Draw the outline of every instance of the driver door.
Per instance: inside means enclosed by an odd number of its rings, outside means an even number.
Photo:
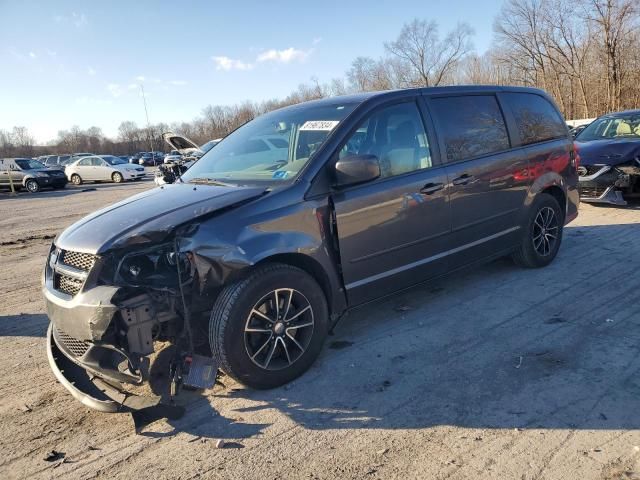
[[[446,254],[451,229],[447,175],[433,154],[434,139],[431,125],[427,130],[415,99],[377,109],[366,118],[347,140],[340,151],[339,156],[368,154],[377,156],[381,166],[381,178],[368,183],[336,189],[332,195],[335,211],[343,276],[350,305],[356,305],[417,283],[447,271]]]

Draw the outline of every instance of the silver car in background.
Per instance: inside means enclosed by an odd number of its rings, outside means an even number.
[[[102,181],[119,183],[129,180],[141,180],[145,175],[145,171],[144,167],[130,164],[118,157],[110,155],[93,155],[80,158],[67,165],[64,172],[71,183],[79,185],[86,181]]]

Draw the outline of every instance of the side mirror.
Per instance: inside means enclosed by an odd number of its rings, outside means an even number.
[[[344,186],[357,184],[373,180],[381,176],[379,160],[375,155],[349,155],[337,161],[335,165],[336,186]]]

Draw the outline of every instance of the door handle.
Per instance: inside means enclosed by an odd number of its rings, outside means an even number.
[[[473,175],[465,174],[464,174],[452,180],[452,184],[455,185],[466,185],[475,179]]]
[[[428,183],[420,189],[420,193],[427,195],[430,195],[444,188],[444,184],[442,183]]]

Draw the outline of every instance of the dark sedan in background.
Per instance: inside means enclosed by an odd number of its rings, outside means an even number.
[[[587,126],[575,139],[580,158],[580,166],[578,170],[581,200],[594,203],[605,203],[617,205],[626,205],[626,198],[640,194],[640,110],[630,110],[601,116]]]
[[[17,188],[17,189],[24,188],[34,194],[44,188],[64,188],[68,182],[64,172],[58,168],[49,168],[39,161],[29,158],[17,158],[13,159],[2,159],[0,162],[0,188]]]

